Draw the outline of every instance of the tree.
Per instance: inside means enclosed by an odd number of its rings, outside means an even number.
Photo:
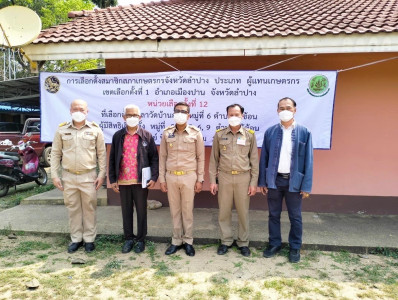
[[[42,28],[45,29],[69,21],[68,16],[68,12],[72,11],[87,10],[92,10],[94,6],[93,2],[89,0],[11,0],[0,0],[0,8],[12,5],[17,5],[27,7],[35,11],[41,19],[42,23]],[[49,71],[66,72],[100,67],[104,67],[104,60],[100,59],[93,59],[89,60],[54,61],[46,61],[41,70]],[[29,64],[22,60],[20,55],[16,54],[15,59],[17,62],[17,78],[27,77],[26,76],[31,76]],[[1,68],[3,64],[0,56]],[[114,3],[118,1],[110,1]]]
[[[118,1],[116,0],[92,0],[92,2],[98,6],[100,8],[104,8],[112,6],[116,6],[118,3]]]

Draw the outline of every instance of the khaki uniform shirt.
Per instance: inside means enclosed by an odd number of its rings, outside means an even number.
[[[197,175],[197,181],[202,182],[204,181],[204,164],[205,156],[203,136],[200,129],[192,125],[187,125],[183,132],[178,132],[177,128],[173,125],[166,128],[163,133],[160,146],[159,165],[159,179],[160,183],[166,182],[165,177],[167,171],[196,171]]]
[[[62,168],[74,172],[84,171],[96,169],[98,160],[99,170],[98,177],[105,178],[106,170],[106,151],[103,133],[97,124],[93,122],[86,121],[85,125],[79,129],[75,128],[72,122],[67,122],[60,124],[58,130],[56,131],[52,145],[51,158],[51,173],[58,177],[62,160]]]
[[[210,157],[209,169],[210,179],[210,183],[216,183],[216,179],[218,172],[232,173],[232,171],[243,172],[251,171],[251,175],[250,186],[257,186],[259,170],[258,150],[257,147],[256,138],[253,130],[246,129],[241,126],[237,133],[233,134],[229,126],[228,127],[218,130],[214,136],[212,149]]]

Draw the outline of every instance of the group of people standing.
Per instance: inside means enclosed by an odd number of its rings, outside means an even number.
[[[301,210],[302,198],[308,198],[312,185],[313,148],[310,130],[295,122],[296,103],[293,99],[286,97],[278,101],[277,106],[280,122],[266,130],[259,160],[255,132],[242,126],[244,109],[239,103],[227,106],[228,126],[217,131],[214,136],[209,165],[210,193],[218,196],[221,242],[217,250],[218,255],[226,254],[234,242],[231,218],[232,209],[234,204],[238,215],[238,238],[236,243],[243,256],[250,256],[249,241],[249,211],[250,197],[255,195],[259,187],[263,195],[267,195],[269,211],[269,243],[263,254],[267,258],[275,255],[281,248],[281,237],[280,220],[283,199],[285,199],[291,225],[289,236],[289,262],[299,262],[302,239],[302,223]],[[194,256],[193,235],[193,212],[195,195],[203,189],[205,154],[203,137],[200,128],[188,124],[191,109],[186,102],[179,102],[174,107],[174,124],[164,129],[158,153],[152,134],[139,126],[141,115],[140,108],[132,103],[124,108],[123,116],[126,126],[113,134],[109,160],[109,180],[113,191],[120,194],[125,242],[122,248],[123,253],[144,251],[147,232],[147,204],[148,188],[153,188],[159,178],[161,191],[167,193],[173,225],[172,241],[164,254],[171,255],[183,248],[188,256]],[[96,205],[96,191],[102,184],[105,177],[105,166],[106,154],[103,133],[96,123],[85,120],[88,110],[86,101],[73,100],[70,110],[73,121],[60,124],[53,141],[51,173],[54,185],[63,191],[65,204],[68,208],[72,243],[68,246],[68,252],[73,253],[84,245],[86,252],[93,252],[96,233],[95,211]],[[133,217],[135,205],[137,218],[137,234],[133,232]],[[98,164],[98,176],[96,170]]]

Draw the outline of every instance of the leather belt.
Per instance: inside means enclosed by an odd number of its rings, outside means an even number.
[[[175,174],[173,175],[179,176],[188,174],[195,171],[191,170],[188,170],[190,171],[167,171],[171,174]]]
[[[71,173],[77,175],[85,174],[93,171],[94,169],[95,171],[95,168],[93,169],[84,170],[80,171],[76,171],[68,169],[64,169],[66,172]]]
[[[290,177],[290,173],[277,173],[277,176],[281,177],[285,179],[289,179]]]

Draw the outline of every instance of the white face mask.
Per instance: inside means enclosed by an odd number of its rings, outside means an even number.
[[[79,123],[85,120],[87,115],[82,112],[78,111],[79,112],[74,112],[71,114],[72,120]]]
[[[294,114],[293,112],[286,110],[282,110],[284,111],[279,112],[279,117],[281,121],[286,122],[290,121],[293,118]]]
[[[182,125],[186,123],[187,121],[187,119],[188,115],[183,113],[174,113],[174,120],[176,123],[177,124]]]
[[[241,120],[243,120],[239,117],[234,116],[229,118],[228,117],[228,121],[229,125],[233,127],[238,126],[241,124]]]
[[[127,118],[126,121],[126,122],[129,127],[136,127],[139,123],[139,118],[137,117],[129,117],[131,118]]]

